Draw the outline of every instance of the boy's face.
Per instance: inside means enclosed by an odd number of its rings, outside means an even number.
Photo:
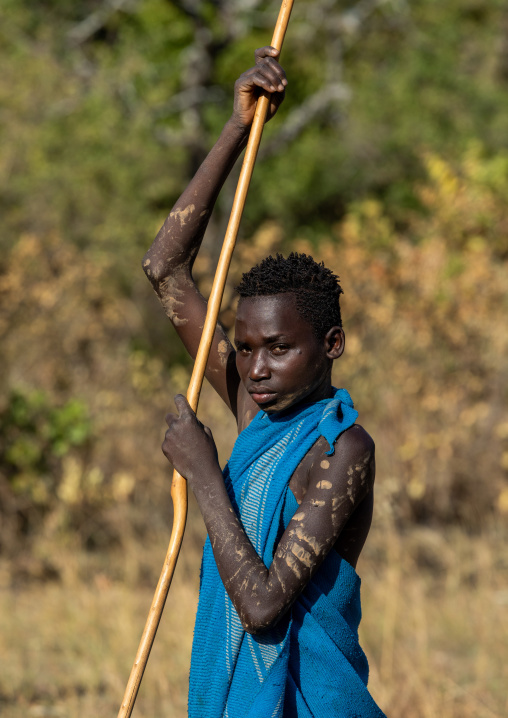
[[[330,339],[319,340],[312,327],[298,312],[294,295],[289,293],[269,296],[242,298],[239,302],[235,328],[236,359],[237,367],[242,382],[256,404],[269,413],[285,410],[303,400],[316,401],[331,395],[331,360],[342,353],[343,343],[342,330],[338,330],[341,336],[341,350],[330,351]]]

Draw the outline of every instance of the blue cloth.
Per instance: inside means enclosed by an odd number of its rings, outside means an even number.
[[[219,576],[208,538],[203,553],[200,593],[192,653],[189,696],[189,718],[357,718],[381,718],[383,714],[367,692],[368,663],[358,643],[358,625],[361,617],[360,600],[360,580],[353,568],[332,549],[313,579],[288,612],[272,629],[255,636],[246,633]],[[228,494],[250,540],[267,567],[271,564],[276,546],[298,504],[288,486],[295,469],[318,438],[323,435],[329,444],[328,454],[333,454],[336,438],[356,421],[357,413],[347,392],[340,388],[331,399],[297,407],[294,411],[281,415],[260,412],[238,438],[224,473]]]

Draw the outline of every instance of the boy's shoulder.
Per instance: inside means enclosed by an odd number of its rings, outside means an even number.
[[[375,451],[375,444],[373,439],[367,431],[359,424],[354,424],[342,432],[335,441],[333,454],[329,454],[329,446],[323,436],[312,448],[309,453],[313,455],[314,463],[317,458],[322,462],[327,463],[332,467],[342,468],[345,463],[353,466],[361,462],[369,461],[374,457]]]
[[[341,451],[346,452],[353,457],[358,454],[364,454],[366,451],[374,453],[375,449],[375,444],[373,439],[363,426],[355,423],[348,429],[343,432],[337,439],[335,443],[335,447],[336,451]]]
[[[349,488],[356,484],[372,486],[375,474],[374,467],[375,444],[368,432],[359,423],[354,425],[342,432],[335,442],[333,455],[328,455],[329,445],[325,437],[320,437],[309,450],[293,475],[290,482],[290,487],[297,499],[302,500],[311,484],[323,481],[329,483],[332,490],[339,490],[344,487]]]

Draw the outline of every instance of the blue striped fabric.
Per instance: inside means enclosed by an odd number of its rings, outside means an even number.
[[[358,624],[360,620],[360,580],[355,571],[332,550],[320,569],[289,612],[270,630],[255,636],[246,633],[219,576],[208,538],[203,553],[200,593],[192,653],[189,696],[189,718],[379,718],[383,716],[366,689],[369,665],[358,643]],[[298,506],[288,486],[292,474],[306,453],[320,436],[326,437],[332,454],[337,436],[356,422],[357,414],[347,390],[338,389],[332,399],[298,407],[285,415],[258,413],[249,426],[239,435],[224,473],[228,494],[250,540],[267,567],[271,564],[278,540]]]

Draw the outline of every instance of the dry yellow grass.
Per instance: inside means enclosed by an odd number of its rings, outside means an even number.
[[[390,718],[500,718],[506,714],[508,675],[508,593],[507,589],[508,549],[500,528],[482,536],[470,537],[455,529],[445,535],[429,530],[418,529],[399,534],[381,520],[373,529],[372,537],[358,568],[363,578],[363,619],[360,638],[371,662],[370,690]],[[133,546],[128,556],[109,556],[109,566],[101,557],[101,568],[87,554],[58,555],[62,576],[60,583],[27,583],[16,588],[9,584],[8,566],[3,572],[4,586],[0,592],[0,713],[7,718],[34,716],[76,717],[116,715],[151,599],[153,587],[165,549],[161,546]],[[197,516],[193,513],[189,533],[134,713],[139,718],[183,718],[186,714],[186,692],[199,569]],[[109,577],[118,572],[117,563],[124,564],[120,573],[135,580],[115,581]]]
[[[151,600],[152,588],[146,585],[138,586],[112,582],[105,573],[96,573],[86,581],[82,579],[4,590],[0,594],[0,714],[14,718],[30,716],[116,716]],[[186,715],[186,691],[197,587],[180,566],[175,578],[168,604],[148,666],[134,715],[151,717],[172,715],[176,718]],[[154,551],[162,563],[164,549],[160,547]]]
[[[470,537],[455,528],[444,534],[428,529],[416,529],[400,534],[389,530],[380,537],[375,530],[363,564],[359,568],[365,579],[363,590],[364,619],[361,626],[361,638],[371,664],[370,689],[391,718],[501,718],[507,712],[508,660],[508,596],[507,585],[508,553],[501,532],[491,531],[488,536]]]

